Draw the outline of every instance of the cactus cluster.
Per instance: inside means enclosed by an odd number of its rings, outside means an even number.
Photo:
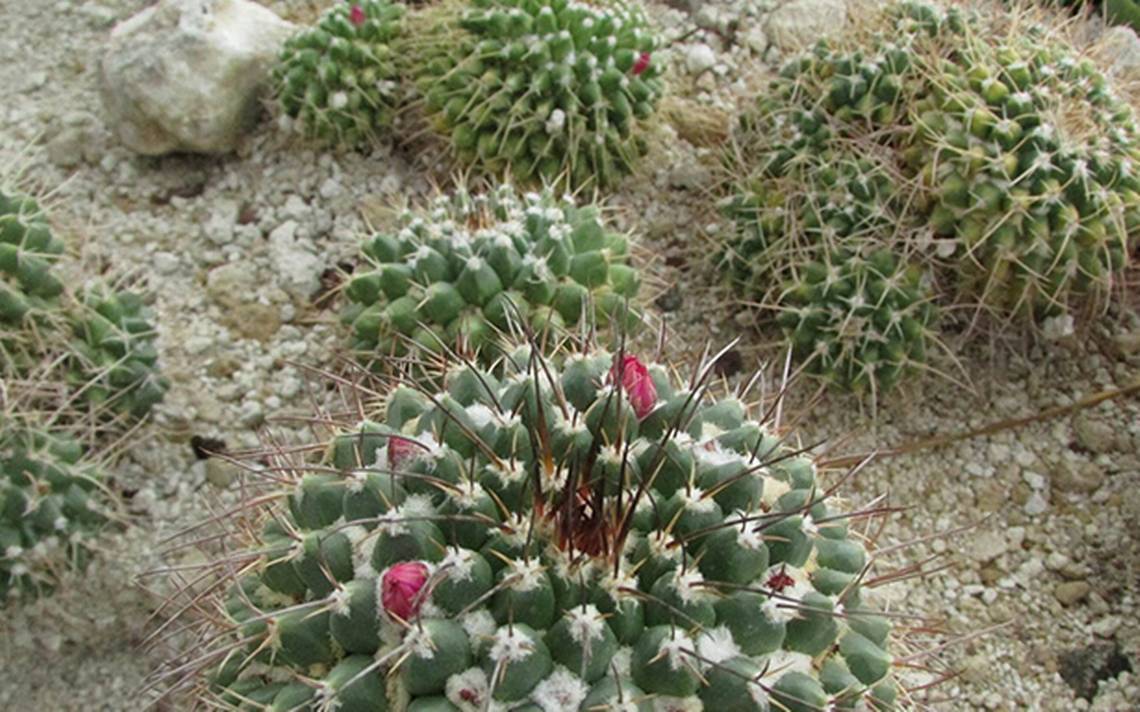
[[[225,629],[205,633],[221,647],[195,657],[210,664],[198,694],[238,708],[438,711],[511,710],[749,710],[893,709],[897,692],[888,645],[891,625],[864,600],[860,585],[871,558],[821,486],[813,460],[788,446],[780,433],[751,417],[739,397],[711,398],[703,384],[712,363],[687,383],[678,383],[663,366],[591,348],[543,358],[537,347],[522,347],[486,368],[455,365],[426,391],[400,384],[387,390],[381,413],[334,435],[319,462],[293,469],[293,478],[260,501],[272,502],[223,602]]]
[[[0,416],[0,606],[14,599],[36,596],[53,590],[64,570],[83,568],[90,555],[89,542],[108,522],[107,500],[100,490],[98,469],[82,460],[84,449],[79,443],[65,436],[53,434],[47,429],[31,427]]]
[[[507,184],[487,194],[473,195],[465,191],[439,196],[424,214],[406,211],[396,232],[376,234],[363,244],[364,263],[344,290],[350,302],[343,316],[354,332],[353,351],[366,359],[404,355],[412,348],[436,354],[454,349],[489,360],[499,357],[491,345],[497,334],[531,331],[556,335],[583,322],[605,328],[617,313],[629,328],[634,324],[624,306],[639,290],[639,276],[627,263],[629,244],[626,236],[606,230],[596,206],[578,207],[568,198],[548,192],[519,194]]]
[[[0,331],[0,374],[14,364],[19,369],[27,357],[27,344],[21,343],[20,335],[58,308],[59,298],[65,288],[62,282],[52,271],[52,265],[64,250],[64,244],[54,236],[37,201],[29,196],[0,189]]]
[[[323,142],[355,145],[368,140],[391,127],[399,98],[399,74],[391,42],[399,35],[404,6],[383,0],[360,0],[353,3],[338,2],[326,11],[315,26],[303,30],[286,42],[273,73],[279,103],[284,115],[293,118],[303,134]]]
[[[97,408],[107,406],[116,412],[126,414],[133,418],[142,418],[161,400],[169,386],[167,379],[160,375],[157,364],[157,352],[153,344],[156,334],[152,324],[153,314],[144,304],[141,295],[127,291],[112,292],[98,287],[86,289],[79,299],[79,305],[70,317],[74,337],[71,342],[69,379],[78,390],[83,401]]]
[[[787,273],[803,262],[821,262],[821,254],[893,252],[898,262],[918,260],[925,280],[941,288],[934,298],[952,307],[970,305],[1005,322],[1018,317],[1028,324],[1100,304],[1125,266],[1129,236],[1140,224],[1140,196],[1135,166],[1140,156],[1137,128],[1131,108],[1115,94],[1104,75],[1040,27],[1023,23],[1004,27],[993,18],[910,0],[892,5],[884,15],[886,24],[853,39],[822,41],[812,50],[790,60],[735,133],[739,149],[731,158],[734,195],[726,203],[735,228],[725,250],[734,276],[770,299],[804,292],[782,288]],[[834,332],[814,332],[820,340],[810,352],[850,352],[857,344],[833,344]],[[926,295],[905,304],[927,303]]]
[[[784,329],[797,357],[803,361],[810,372],[856,392],[875,392],[889,390],[906,374],[924,364],[934,318],[934,310],[917,269],[902,262],[889,250],[881,249],[865,257],[841,250],[799,267],[799,278],[790,285],[780,301],[782,310],[777,320]]]
[[[590,4],[561,0],[477,0],[460,11],[453,36],[429,46],[419,81],[428,112],[448,135],[459,158],[497,174],[508,173],[519,183],[551,182],[564,176],[575,187],[594,182],[603,186],[628,171],[644,149],[638,124],[652,115],[662,91],[661,66],[651,56],[659,44],[638,8],[619,0]]]

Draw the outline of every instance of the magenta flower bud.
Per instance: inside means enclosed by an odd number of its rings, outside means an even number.
[[[382,605],[388,614],[404,621],[409,621],[414,618],[423,602],[422,590],[429,576],[429,569],[424,563],[416,561],[395,564],[385,572],[382,578],[380,587]]]
[[[651,54],[648,52],[642,52],[633,66],[631,71],[634,76],[637,76],[641,74],[649,67],[651,59]]]
[[[351,8],[350,13],[350,21],[355,26],[362,26],[366,20],[366,16],[362,6],[354,4]]]
[[[642,419],[652,411],[657,401],[656,387],[645,365],[632,355],[625,355],[620,364],[616,364],[611,372],[611,379],[617,381],[619,376],[622,385],[638,418]]]
[[[389,467],[394,470],[399,469],[401,465],[409,460],[413,459],[423,451],[422,447],[414,441],[407,438],[395,436],[391,436],[388,440],[387,454]]]

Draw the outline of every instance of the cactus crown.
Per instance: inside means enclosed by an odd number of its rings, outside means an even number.
[[[344,710],[619,709],[697,709],[731,703],[734,710],[892,708],[896,693],[887,647],[890,625],[865,602],[860,586],[869,557],[848,526],[860,513],[836,514],[808,456],[790,448],[773,428],[750,417],[740,398],[711,399],[706,390],[712,362],[686,384],[630,355],[589,349],[550,359],[525,346],[486,369],[467,364],[449,370],[427,392],[400,385],[388,391],[382,417],[338,432],[320,462],[298,468],[268,510],[256,510],[259,531],[224,602],[225,629],[210,628],[206,637],[225,644],[203,657],[210,667],[201,693],[233,706],[257,703],[280,710],[309,706]]]
[[[424,215],[405,211],[395,234],[378,234],[366,241],[363,250],[367,271],[357,272],[345,290],[350,303],[342,318],[354,326],[354,351],[365,357],[404,355],[410,346],[438,354],[457,347],[461,353],[478,354],[486,363],[500,356],[491,346],[497,333],[513,333],[526,329],[555,336],[583,321],[606,327],[614,314],[626,315],[625,300],[635,297],[640,284],[636,270],[627,264],[629,245],[626,236],[606,230],[595,206],[578,207],[567,197],[558,198],[551,192],[518,194],[507,184],[488,194],[473,195],[463,190],[439,197]]]
[[[294,119],[303,135],[328,143],[357,144],[367,141],[392,125],[399,94],[399,79],[390,42],[399,35],[404,6],[383,0],[360,0],[350,3],[337,3],[328,9],[315,27],[304,29],[286,42],[273,76],[283,114]]]
[[[442,40],[424,44],[420,81],[427,109],[447,133],[459,159],[497,174],[508,173],[521,184],[550,183],[564,176],[570,185],[606,184],[628,171],[643,148],[637,133],[637,122],[650,117],[662,92],[661,66],[651,58],[658,44],[639,9],[618,0],[589,4],[567,0],[478,0],[468,7],[447,9],[455,29]]]

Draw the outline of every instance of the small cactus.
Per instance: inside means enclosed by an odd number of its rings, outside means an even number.
[[[638,8],[619,0],[588,4],[559,0],[476,0],[458,10],[446,5],[443,18],[432,20],[447,27],[434,42],[410,38],[419,67],[418,81],[427,111],[447,137],[459,159],[494,174],[507,174],[520,184],[550,183],[564,177],[570,186],[606,185],[629,171],[644,149],[638,126],[653,114],[662,92],[661,64],[652,58],[659,44]]]
[[[806,363],[810,372],[858,393],[881,393],[890,389],[908,372],[924,364],[928,343],[932,338],[934,310],[917,270],[902,263],[889,250],[879,250],[865,258],[841,251],[800,267],[798,279],[788,288],[780,302],[781,312],[778,319],[799,358]]]
[[[156,350],[153,343],[156,335],[150,310],[143,304],[141,294],[125,291],[113,292],[99,288],[88,288],[68,315],[75,338],[71,341],[69,377],[84,402],[96,407],[108,406],[115,412],[126,414],[133,418],[143,418],[163,397],[170,384],[158,371]]]
[[[196,696],[232,708],[255,703],[274,709],[437,710],[739,709],[746,710],[893,709],[898,689],[892,668],[890,623],[864,597],[860,584],[872,559],[848,527],[848,515],[834,511],[811,458],[791,448],[771,425],[753,420],[739,397],[710,398],[704,384],[712,363],[683,385],[664,366],[592,349],[545,358],[535,347],[522,347],[486,368],[459,364],[440,377],[441,389],[424,392],[405,385],[384,389],[383,411],[334,435],[320,461],[275,473],[236,530],[252,534],[244,554],[234,552],[219,568],[236,575],[229,587],[214,584],[194,608],[224,612],[201,630],[214,647],[194,650],[188,669]]]
[[[284,115],[294,119],[300,131],[307,136],[327,143],[357,145],[391,128],[399,95],[399,78],[391,43],[399,34],[404,6],[383,0],[359,0],[351,3],[339,2],[326,11],[315,27],[304,29],[285,43],[278,65],[272,70],[279,103]]]
[[[98,469],[83,460],[83,448],[78,442],[44,428],[30,427],[0,413],[0,606],[14,599],[33,597],[48,593],[55,588],[63,572],[83,569],[90,556],[90,540],[108,524],[110,511],[109,499],[102,490]]]
[[[21,336],[59,310],[59,297],[64,291],[63,281],[52,272],[52,266],[64,250],[64,243],[54,236],[37,201],[29,196],[0,189],[0,354],[3,364],[0,375],[11,367],[26,368],[30,347]]]
[[[342,318],[354,328],[353,350],[366,359],[404,355],[412,348],[438,354],[455,348],[491,361],[499,356],[491,346],[498,335],[527,329],[554,336],[579,324],[583,317],[600,326],[607,326],[616,313],[631,327],[624,304],[638,294],[639,273],[628,265],[629,241],[624,235],[607,231],[595,206],[577,207],[567,198],[557,198],[552,192],[518,194],[509,186],[501,186],[492,193],[474,196],[464,191],[439,197],[425,215],[405,211],[398,232],[376,234],[363,247],[365,262],[345,288],[350,303]]]

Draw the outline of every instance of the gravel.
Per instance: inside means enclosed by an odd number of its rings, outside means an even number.
[[[335,367],[342,338],[335,312],[314,304],[325,272],[353,257],[374,207],[428,196],[434,177],[415,171],[404,156],[381,144],[368,153],[319,152],[295,142],[265,120],[236,157],[139,159],[116,144],[101,119],[94,73],[108,27],[147,4],[142,0],[7,2],[1,12],[8,30],[0,40],[0,81],[11,93],[0,106],[0,165],[25,154],[27,180],[52,194],[53,220],[77,253],[67,268],[79,274],[128,273],[150,286],[161,325],[159,348],[172,391],[114,469],[114,485],[129,497],[133,527],[103,539],[105,550],[85,574],[73,576],[53,598],[3,612],[0,635],[0,708],[12,710],[134,710],[142,705],[130,697],[166,649],[141,649],[163,589],[161,577],[136,577],[165,563],[194,560],[187,552],[168,552],[167,538],[232,502],[234,470],[219,459],[196,460],[190,438],[219,438],[231,449],[256,447],[267,424],[282,441],[305,439],[305,428],[273,417],[306,412],[324,393],[309,369]],[[1140,402],[1120,398],[1082,412],[909,455],[875,460],[845,487],[854,506],[886,493],[895,507],[879,546],[915,542],[887,563],[926,561],[942,571],[875,590],[882,603],[941,622],[946,637],[911,636],[915,652],[958,638],[936,661],[962,671],[935,692],[960,710],[1127,710],[1140,708],[1140,680],[1132,673],[1140,656],[1140,456]],[[753,329],[753,311],[713,283],[709,254],[721,224],[706,190],[718,175],[718,150],[707,137],[722,134],[731,114],[753,95],[778,53],[765,36],[765,15],[777,2],[705,0],[650,7],[668,37],[685,37],[666,52],[680,108],[658,129],[646,167],[608,200],[616,224],[639,234],[650,300],[656,300],[676,354],[696,359],[705,342],[717,347],[741,337],[723,372],[731,385],[764,364],[782,367],[783,355],[772,332]],[[932,376],[919,379],[878,404],[875,415],[850,398],[825,394],[805,416],[814,385],[802,382],[784,407],[784,421],[799,420],[803,441],[843,442],[835,452],[863,452],[1040,412],[1131,381],[1140,370],[1140,316],[1122,310],[1075,336],[1041,344],[958,349],[966,386]],[[265,2],[285,18],[300,21],[311,14],[310,2]],[[933,680],[936,674],[913,668],[904,675],[911,684]],[[952,362],[934,363],[945,372],[958,373]]]

